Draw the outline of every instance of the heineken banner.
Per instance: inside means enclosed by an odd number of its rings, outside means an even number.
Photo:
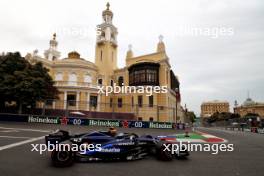
[[[97,126],[112,127],[120,127],[120,123],[119,120],[101,120],[89,119],[89,126]]]
[[[28,122],[31,123],[43,123],[54,124],[58,124],[59,122],[59,118],[57,117],[39,116],[34,116],[32,115],[28,117]]]
[[[158,122],[149,122],[149,128],[155,128],[168,129],[172,129],[173,128],[173,124],[172,123]]]
[[[33,123],[47,123],[52,124],[71,125],[78,125],[106,127],[114,127],[133,128],[146,128],[165,129],[171,129],[175,127],[176,126],[172,123],[162,122],[152,122],[140,121],[120,120],[116,120],[96,119],[87,119],[75,117],[59,117],[39,116],[28,116],[28,122]]]

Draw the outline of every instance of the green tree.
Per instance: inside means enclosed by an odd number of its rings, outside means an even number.
[[[196,116],[194,112],[193,111],[189,111],[188,113],[187,111],[187,116],[191,123],[194,123],[196,118]]]
[[[0,108],[3,108],[5,106],[5,102],[9,101],[15,101],[19,108],[20,114],[23,106],[28,106],[35,107],[35,103],[38,101],[43,101],[46,99],[52,99],[57,98],[58,90],[53,85],[54,83],[51,77],[48,73],[48,69],[44,68],[41,62],[32,65],[22,57],[18,51],[14,53],[9,53],[5,55],[0,56],[0,98],[1,96],[0,103]]]

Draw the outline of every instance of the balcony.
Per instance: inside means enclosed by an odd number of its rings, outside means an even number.
[[[55,81],[55,84],[53,84],[57,87],[75,87],[86,88],[90,87],[88,88],[97,88],[97,86],[92,84],[92,83],[85,82],[81,82],[67,81]]]

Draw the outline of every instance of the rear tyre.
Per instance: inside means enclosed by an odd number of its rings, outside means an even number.
[[[164,143],[160,143],[157,148],[156,153],[158,159],[164,161],[171,161],[173,158],[173,154],[169,151],[165,150],[166,147],[162,144],[166,144]]]
[[[73,165],[74,161],[74,155],[72,151],[56,151],[54,150],[51,155],[52,162],[55,167],[68,167],[72,165]]]

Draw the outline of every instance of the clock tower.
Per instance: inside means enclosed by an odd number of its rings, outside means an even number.
[[[96,44],[95,59],[95,63],[97,66],[99,70],[99,72],[102,78],[102,84],[105,85],[109,85],[111,80],[111,76],[114,74],[114,70],[117,69],[117,33],[118,35],[117,29],[112,23],[113,15],[112,11],[109,9],[110,5],[108,2],[106,6],[106,10],[104,10],[102,14],[102,18],[103,22],[99,25],[97,25],[97,35]]]

